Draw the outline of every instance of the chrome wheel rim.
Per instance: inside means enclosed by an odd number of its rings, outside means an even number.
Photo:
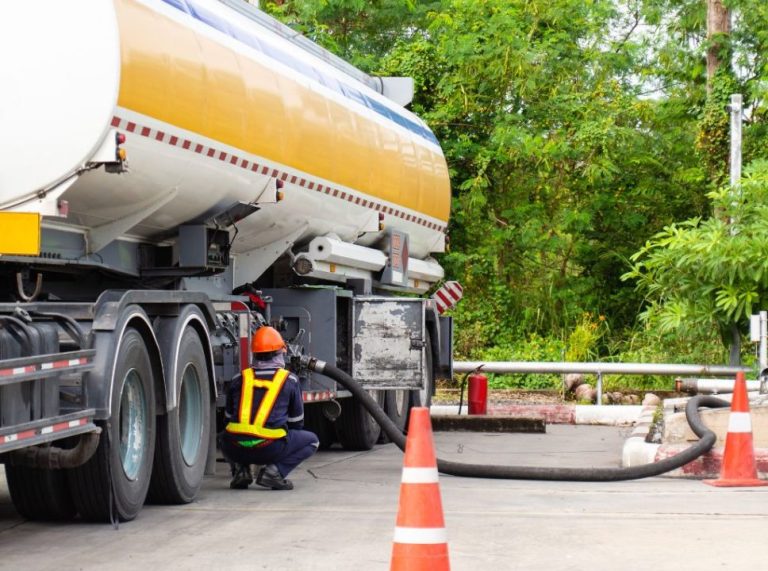
[[[200,378],[196,368],[191,364],[187,364],[182,377],[178,415],[179,421],[180,443],[182,457],[187,466],[192,466],[197,458],[200,449],[203,426],[203,406],[201,393],[202,389]]]
[[[145,394],[139,373],[134,369],[130,369],[126,374],[124,381],[120,400],[119,421],[119,436],[120,456],[122,468],[127,478],[132,481],[136,480],[144,461],[148,433],[147,418],[147,406]]]

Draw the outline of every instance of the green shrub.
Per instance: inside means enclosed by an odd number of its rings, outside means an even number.
[[[544,361],[549,362],[562,361],[564,354],[564,344],[558,339],[544,338],[534,334],[512,345],[491,347],[478,352],[474,360],[493,362],[498,361]],[[493,389],[507,389],[511,388],[532,389],[559,389],[561,385],[561,375],[553,375],[526,373],[513,375],[489,375],[489,387]]]
[[[558,338],[541,336],[534,334],[507,344],[475,349],[467,356],[457,356],[457,360],[467,360],[492,362],[501,361],[535,361],[539,362],[586,361],[629,363],[660,363],[717,365],[728,363],[728,353],[719,340],[717,328],[684,334],[665,333],[648,327],[625,332],[621,336],[615,332],[608,332],[600,319],[595,320],[586,313],[565,342]],[[561,390],[563,378],[558,374],[541,374],[527,373],[510,375],[489,374],[489,389]],[[626,390],[674,390],[674,376],[622,375],[605,375],[603,379],[603,391]],[[745,343],[741,361],[748,367],[756,362],[752,346]],[[596,375],[585,375],[585,382],[596,386]],[[597,356],[596,349],[598,341],[604,349],[604,354]]]

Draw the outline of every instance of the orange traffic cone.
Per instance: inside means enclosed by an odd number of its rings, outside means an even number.
[[[707,484],[720,487],[738,487],[767,486],[768,481],[758,480],[754,451],[750,412],[744,373],[739,372],[735,382],[730,415],[720,478],[715,480],[703,480]]]
[[[443,515],[431,426],[428,408],[420,407],[411,409],[400,491],[399,507],[394,536],[394,540],[390,571],[446,571],[450,569],[445,525]]]

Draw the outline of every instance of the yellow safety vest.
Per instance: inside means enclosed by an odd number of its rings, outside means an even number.
[[[282,428],[267,428],[265,424],[273,408],[277,398],[289,374],[286,369],[278,369],[272,379],[266,380],[255,378],[253,370],[249,368],[242,372],[242,384],[238,422],[229,422],[226,427],[227,432],[268,440],[280,439],[286,436],[286,430]],[[254,396],[254,392],[256,388],[267,389],[254,416],[252,412]]]

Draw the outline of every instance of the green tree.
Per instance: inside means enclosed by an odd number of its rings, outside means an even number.
[[[654,14],[659,28],[665,31],[664,40],[656,47],[658,64],[652,72],[666,84],[665,95],[668,101],[687,101],[692,112],[698,115],[696,147],[704,177],[700,185],[703,194],[710,190],[720,188],[727,182],[729,169],[729,121],[728,104],[732,93],[742,93],[745,97],[744,157],[746,161],[757,160],[766,156],[766,130],[764,96],[766,69],[768,11],[762,4],[744,0],[646,0],[645,6],[649,14]],[[674,285],[652,276],[670,275],[691,262],[687,258],[682,261],[673,258],[682,251],[677,240],[685,239],[695,253],[697,240],[711,240],[728,218],[732,206],[721,190],[712,194],[714,211],[705,209],[705,217],[715,212],[718,220],[692,219],[677,226],[671,226],[649,243],[656,249],[662,244],[669,247],[665,256],[658,252],[651,256],[646,246],[638,254],[637,261],[647,260],[653,268],[639,283],[650,296],[651,306],[643,315],[646,321],[668,331],[672,327],[690,334],[705,322],[717,327],[726,346],[731,346],[731,362],[738,361],[740,333],[738,328],[744,324],[745,310],[755,303],[756,292],[742,283],[725,283],[722,276],[711,275],[697,285],[698,273],[689,274],[685,285],[665,293],[657,290]],[[724,252],[714,247],[702,254],[701,264],[712,263],[708,255],[716,256]],[[685,295],[698,296],[710,290],[717,292],[717,306],[710,297],[685,299]],[[737,271],[736,266],[747,262],[739,255],[729,261],[729,271]],[[741,237],[737,240],[727,240],[728,247],[742,247]],[[731,30],[726,17],[728,12],[735,23]],[[708,320],[705,314],[709,303],[712,313]],[[637,263],[629,275],[636,275],[639,268]],[[745,266],[738,273],[751,271]]]
[[[613,2],[564,0],[545,2],[453,0],[435,15],[421,42],[432,45],[436,55],[428,60],[440,73],[436,88],[430,91],[425,116],[441,141],[452,170],[455,202],[452,236],[454,253],[444,258],[449,271],[465,283],[470,297],[457,312],[460,324],[478,320],[487,325],[482,335],[472,335],[481,347],[536,333],[566,335],[586,311],[608,315],[613,327],[630,324],[639,300],[620,278],[623,263],[648,234],[690,211],[698,175],[689,173],[692,137],[673,132],[665,120],[678,111],[662,102],[640,97],[643,88],[635,72],[646,63],[642,39],[634,37],[638,16],[620,11]]]
[[[724,215],[707,219],[695,218],[669,226],[649,240],[632,258],[634,266],[623,278],[636,280],[637,287],[647,295],[648,305],[641,318],[653,322],[662,332],[677,331],[694,335],[696,330],[705,330],[714,326],[720,331],[725,345],[731,344],[730,330],[734,326],[743,326],[756,307],[765,307],[768,302],[768,259],[765,254],[768,249],[768,161],[757,161],[748,168],[738,193],[727,187],[710,194],[714,207]]]
[[[617,339],[630,334],[646,295],[651,306],[645,317],[658,315],[663,302],[621,277],[630,265],[629,259],[650,237],[677,220],[694,219],[705,225],[711,209],[706,193],[717,188],[728,168],[723,159],[723,119],[728,120],[724,102],[735,89],[746,95],[745,160],[766,156],[766,55],[768,51],[768,7],[750,0],[723,0],[736,22],[728,37],[706,38],[706,0],[359,0],[290,0],[267,3],[267,9],[301,32],[371,74],[412,76],[416,81],[416,95],[411,107],[429,123],[443,146],[452,178],[451,252],[441,259],[450,276],[465,284],[465,299],[455,312],[463,355],[528,343],[527,357],[561,351],[586,318],[606,317],[592,354],[621,350]],[[733,63],[707,96],[707,56],[716,45],[720,60]]]

